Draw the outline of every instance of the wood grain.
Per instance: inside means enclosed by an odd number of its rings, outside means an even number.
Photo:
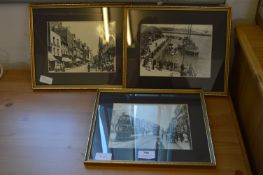
[[[237,49],[235,61],[233,67],[233,74],[231,86],[231,92],[240,123],[243,133],[252,166],[253,172],[256,174],[263,175],[263,139],[262,135],[263,131],[263,32],[258,26],[254,25],[241,25],[237,27],[237,33],[239,45]]]
[[[49,174],[60,175],[102,175],[106,174],[127,175],[219,175],[250,175],[250,168],[247,160],[232,104],[230,97],[206,97],[207,106],[211,127],[212,136],[214,144],[217,163],[217,167],[185,167],[181,166],[167,167],[123,167],[119,166],[113,167],[85,167],[83,163],[85,153],[95,96],[95,92],[79,91],[61,91],[57,90],[47,91],[32,91],[30,85],[30,75],[29,71],[9,71],[0,82],[0,175],[45,175]]]

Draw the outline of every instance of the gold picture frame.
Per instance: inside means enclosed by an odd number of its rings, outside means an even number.
[[[30,37],[32,65],[31,64],[32,89],[74,89],[123,88],[123,43],[124,41],[122,29],[124,24],[123,21],[123,9],[121,4],[96,4],[50,4],[30,5],[29,9],[30,17]]]
[[[137,6],[135,7],[128,7],[125,12],[126,26],[125,32],[127,37],[127,42],[125,42],[125,76],[125,88],[156,89],[203,89],[206,95],[228,95],[228,81],[229,69],[231,22],[231,7],[225,6],[164,6]],[[178,44],[180,38],[183,43],[183,39],[189,37],[185,34],[180,32],[188,31],[189,26],[193,29],[190,35],[193,36],[194,32],[200,36],[193,43],[201,50],[199,54],[208,47],[202,41],[202,36],[205,32],[212,33],[209,42],[211,42],[210,49],[210,56],[205,57],[211,63],[205,74],[200,70],[204,70],[202,66],[192,64],[196,67],[195,72],[200,72],[192,76],[187,75],[183,76],[179,70],[182,66],[173,61],[172,68],[168,65],[170,57],[175,57],[176,52],[182,54],[178,56],[178,60],[184,60],[182,50],[186,53],[186,46],[181,49],[179,47],[185,44]],[[174,51],[172,56],[168,56],[166,63],[163,58],[158,61],[157,56],[166,54],[163,50],[161,54],[162,42],[158,44],[157,40],[161,40],[162,37],[155,36],[148,37],[153,31],[161,33],[170,32],[174,32],[173,35],[177,34],[178,41],[171,43],[171,47]],[[145,61],[149,56],[148,62],[153,63],[147,67],[143,66]],[[188,65],[190,71],[191,61],[183,66],[185,71]],[[154,52],[155,47],[160,52]],[[193,57],[191,52],[189,57]],[[209,55],[203,52],[203,55]],[[151,40],[151,37],[156,38]],[[154,48],[154,43],[157,44]],[[179,71],[176,71],[176,66]],[[200,32],[197,30],[204,30]],[[177,47],[173,48],[175,44]]]
[[[183,165],[206,166],[215,166],[216,162],[207,113],[203,93],[199,90],[165,90],[123,89],[121,90],[99,90],[97,94],[96,103],[94,108],[88,143],[84,163],[87,165],[111,165],[115,164],[128,165],[162,165],[166,166]]]

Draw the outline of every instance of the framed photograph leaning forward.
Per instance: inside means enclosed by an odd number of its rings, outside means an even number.
[[[135,7],[129,8],[126,12],[127,25],[126,62],[126,88],[133,88],[168,89],[203,89],[206,94],[219,94],[223,95],[227,93],[228,79],[229,53],[230,31],[230,8],[226,7]]]
[[[92,88],[90,89],[113,87],[122,87],[123,79],[123,13],[124,9],[117,6],[75,5],[56,5],[32,5],[30,9],[32,61],[32,70],[33,88]]]
[[[215,159],[206,110],[203,95],[198,91],[168,91],[164,94],[162,90],[151,90],[145,91],[129,90],[110,91],[112,90],[100,91],[98,94],[93,116],[85,163],[90,164],[148,164],[171,165],[198,165],[211,166],[215,165]]]

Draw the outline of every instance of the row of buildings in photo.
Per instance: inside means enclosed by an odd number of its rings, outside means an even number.
[[[76,38],[76,35],[70,32],[70,30],[62,25],[62,22],[49,22],[48,25],[48,55],[49,67],[49,71],[62,71],[66,67],[71,67],[86,63],[87,62],[93,57],[91,52],[89,48],[86,43],[81,41],[80,39]]]
[[[56,21],[58,22],[49,22],[48,25],[48,62],[49,72],[63,72],[67,69],[73,68],[82,65],[87,65],[87,72],[89,72],[91,67],[93,67],[98,71],[105,69],[105,65],[109,65],[110,62],[110,69],[113,69],[113,60],[115,56],[115,46],[111,43],[112,44],[106,43],[106,44],[102,42],[102,38],[98,37],[99,42],[98,47],[98,53],[92,53],[91,49],[85,42],[78,38],[77,38],[76,34],[72,33],[67,27],[63,26],[62,22]]]

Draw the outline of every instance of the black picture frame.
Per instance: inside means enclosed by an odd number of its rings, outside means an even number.
[[[123,13],[124,9],[117,5],[99,4],[44,4],[40,5],[30,5],[30,25],[32,61],[32,85],[33,89],[86,89],[109,88],[123,88]],[[108,38],[106,35],[108,30]],[[103,9],[106,9],[104,14]]]
[[[127,42],[125,42],[126,74],[125,87],[129,88],[152,89],[203,89],[205,94],[226,95],[228,87],[229,51],[231,24],[231,8],[226,6],[201,7],[191,6],[186,7],[178,6],[165,6],[161,7],[145,6],[128,8],[126,12],[126,27]],[[158,43],[159,39],[172,37],[180,39],[172,39],[171,46],[173,50],[177,50],[178,55],[174,56],[168,55],[167,46],[168,41]],[[157,62],[156,66],[150,67],[147,74],[142,75],[142,71],[147,72],[143,65],[144,58],[148,58],[148,62]],[[154,43],[157,44],[156,48],[149,49]],[[194,73],[183,76],[188,71]],[[191,48],[199,48],[197,51],[192,51]],[[185,38],[188,44],[183,44]],[[193,57],[196,52],[198,56]],[[186,59],[189,63],[184,63]],[[174,65],[169,67],[167,64]],[[159,36],[155,33],[161,33]],[[204,38],[210,36],[210,39]],[[187,50],[187,46],[191,47]],[[169,32],[172,34],[167,34]]]
[[[203,95],[201,91],[174,91],[146,90],[125,89],[121,90],[103,90],[98,92],[96,103],[94,110],[87,149],[84,163],[88,165],[95,165],[120,164],[129,165],[133,164],[144,165],[185,165],[208,166],[215,166],[216,162],[205,104]]]

